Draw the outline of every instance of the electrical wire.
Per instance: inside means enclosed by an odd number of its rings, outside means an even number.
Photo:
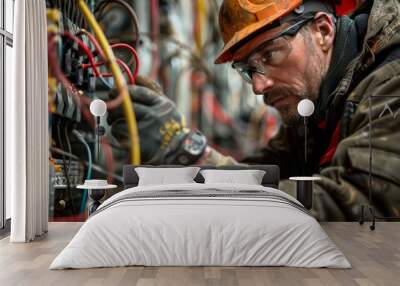
[[[77,43],[80,48],[84,51],[88,58],[90,63],[90,67],[92,67],[95,75],[97,77],[102,81],[102,83],[110,89],[112,89],[112,87],[104,78],[100,73],[95,64],[94,56],[93,54],[87,45],[80,39],[75,35],[74,35],[69,32],[65,31],[61,35],[66,36],[70,39]]]
[[[52,35],[54,36],[50,36],[48,44],[48,55],[49,67],[50,71],[63,85],[66,89],[70,90],[70,91],[74,97],[74,99],[79,106],[80,103],[80,96],[81,98],[80,92],[68,79],[62,71],[60,67],[58,62],[57,57],[55,50],[55,46],[57,39],[57,35]]]
[[[194,10],[194,14],[195,16],[193,20],[194,21],[193,26],[193,32],[198,55],[201,57],[203,53],[202,44],[204,31],[204,24],[205,20],[204,20],[206,13],[206,6],[204,0],[196,0],[193,6]],[[192,114],[198,117],[194,120],[193,115],[191,119],[199,124],[198,127],[201,128],[203,124],[202,116],[203,110],[203,105],[199,102],[203,102],[204,94],[202,91],[201,87],[197,85],[195,80],[197,72],[198,71],[194,70],[192,72],[192,101],[199,104],[192,104]]]
[[[94,36],[86,30],[84,29],[80,29],[78,33],[74,34],[78,37],[84,35],[86,36],[93,45],[95,49],[95,50],[104,60],[104,53],[98,42]]]
[[[141,86],[146,87],[152,90],[157,93],[163,94],[164,92],[160,85],[156,82],[145,76],[138,75],[138,77],[134,80],[136,80],[136,84]]]
[[[113,88],[113,86],[108,82],[107,81],[104,77],[104,76],[101,75],[99,78],[104,85],[110,90],[114,89]]]
[[[150,74],[150,78],[156,81],[158,74],[160,62],[159,53],[159,36],[158,38],[159,32],[159,0],[150,0],[150,8],[151,30],[151,38],[153,43],[152,56],[152,66]]]
[[[81,106],[80,99],[83,98],[83,92],[78,90],[69,80],[63,72],[60,67],[57,58],[56,50],[55,49],[56,43],[58,38],[56,34],[52,34],[49,36],[48,47],[48,55],[49,67],[50,71],[63,85],[63,86],[71,92],[77,105]],[[85,109],[83,105],[82,104],[83,109],[82,110],[83,113],[85,113]]]
[[[86,160],[82,160],[82,159],[75,155],[65,151],[59,148],[55,147],[50,147],[50,150],[55,153],[61,155],[67,156],[74,160],[78,161],[82,161],[86,166],[89,166],[89,164]],[[95,164],[92,164],[92,169],[97,172],[103,175],[108,175],[109,173],[100,166]],[[121,183],[123,183],[123,178],[120,176],[116,174],[112,173],[111,176],[113,180],[116,180],[120,182]]]
[[[66,139],[68,150],[71,154],[72,152],[72,150],[70,140],[68,134],[68,127],[67,124],[64,128],[64,135]],[[68,170],[70,170],[71,165],[71,161],[69,158],[68,163]]]
[[[123,67],[123,68],[128,76],[129,79],[131,84],[134,85],[135,83],[135,77],[130,70],[127,64],[121,60],[119,59],[117,59],[118,64]]]
[[[87,151],[88,163],[88,168],[86,178],[88,180],[90,180],[92,176],[92,155],[91,150],[88,144],[81,133],[80,134],[77,130],[73,130],[72,132],[75,136],[85,147]],[[89,190],[85,189],[83,195],[82,201],[80,209],[80,213],[83,213],[86,208],[87,198],[88,191]],[[72,151],[68,152],[71,153],[71,152]]]
[[[75,206],[73,200],[71,185],[69,178],[69,171],[67,167],[65,155],[62,155],[63,169],[64,175],[66,179],[67,191],[69,195],[69,198],[71,202],[72,211],[75,215]],[[58,122],[57,125],[57,134],[59,142],[61,149],[65,149],[64,148],[62,141],[60,126],[60,122]]]
[[[87,56],[89,61],[93,68],[93,70],[96,76],[100,78],[100,74],[95,64],[94,56],[87,45],[80,39],[74,35],[67,31],[61,32],[61,36],[65,36],[77,43],[80,48],[84,51]]]
[[[206,15],[206,5],[204,1],[205,0],[198,0],[195,2],[194,9],[194,16],[195,14],[194,21],[194,26],[193,24],[194,30],[195,40],[196,46],[200,56],[202,55],[202,46],[203,30],[203,26],[205,21],[204,19]]]
[[[136,81],[136,77],[133,75],[128,66],[126,63],[119,59],[117,59],[118,64],[123,68],[129,79],[130,83],[130,84],[134,85]],[[114,75],[111,73],[101,73],[101,76],[104,77],[111,77]],[[96,66],[100,66],[105,64],[105,62],[99,62],[95,63]],[[83,69],[88,68],[92,65],[83,64],[82,67]]]
[[[104,137],[103,137],[100,142],[102,147],[105,159],[107,166],[109,166],[107,175],[107,179],[110,181],[112,181],[112,175],[114,171],[114,164],[112,148],[110,144],[106,138]]]
[[[98,19],[102,19],[102,15],[104,11],[104,10],[108,5],[113,3],[118,4],[124,7],[128,12],[130,14],[134,29],[134,34],[138,35],[137,36],[135,43],[135,47],[136,46],[139,39],[139,22],[136,14],[134,10],[129,4],[124,1],[120,0],[104,0],[97,4],[96,9],[95,7],[94,13],[97,17]]]
[[[81,110],[84,117],[94,129],[94,121],[86,106],[80,104],[81,92],[76,89],[76,88],[68,79],[63,73],[58,64],[57,57],[55,51],[54,46],[56,42],[56,36],[54,35],[50,37],[48,50],[48,54],[50,66],[50,72],[55,75],[57,79],[61,81],[64,86],[71,91],[77,104],[81,106]],[[106,153],[106,165],[108,170],[108,174],[113,174],[113,159],[112,150],[109,145],[107,140],[102,140],[101,144]]]
[[[63,85],[67,89],[73,94],[76,104],[81,107],[81,111],[86,121],[90,124],[92,128],[95,128],[95,123],[93,117],[88,110],[87,106],[81,104],[80,100],[82,97],[82,91],[77,90],[77,89],[68,79],[62,71],[58,63],[55,48],[57,37],[55,34],[49,36],[48,52],[49,66],[49,72],[57,78]],[[107,155],[108,161],[107,159],[106,163],[107,168],[110,175],[113,171],[113,157],[112,153]],[[103,139],[102,144],[104,150],[112,150],[107,146],[108,142]]]
[[[132,146],[130,151],[131,155],[131,163],[134,164],[139,165],[141,161],[140,146],[139,137],[136,119],[134,112],[133,104],[131,100],[126,82],[119,67],[113,52],[100,26],[86,4],[84,0],[76,0],[81,11],[84,17],[93,31],[99,43],[102,48],[110,66],[111,70],[114,75],[117,88],[119,92],[120,96],[112,100],[115,100],[120,97],[123,99],[123,106],[125,114]],[[110,100],[107,104],[107,108],[111,107]]]
[[[81,29],[76,35],[78,37],[84,35],[87,37],[94,47],[95,48],[95,52],[97,52],[99,56],[104,59],[104,54],[99,44],[93,35],[86,30],[85,29]],[[99,77],[103,84],[109,88],[110,90],[113,88],[110,84],[104,77],[105,76],[101,76]],[[93,65],[89,64],[90,65],[84,64],[82,64],[82,67],[85,68],[89,67],[93,67]],[[96,62],[95,65],[96,67],[99,66]]]
[[[56,41],[55,35],[51,35],[49,43],[49,56],[52,56],[51,60],[52,66],[56,71],[56,72],[60,78],[64,85],[73,87],[75,86],[71,83],[69,81],[62,71],[57,62],[57,57],[52,50],[54,49],[53,41]],[[89,48],[85,43],[74,35],[68,32],[63,32],[62,34],[72,39],[77,42],[77,43],[83,50],[88,57],[91,65],[93,67],[95,75],[100,77],[101,76],[97,69],[94,61],[94,57]],[[83,92],[79,91],[74,88],[76,90],[71,90],[73,94],[77,96],[77,104],[81,101],[86,105],[89,106],[92,100],[92,98],[85,96]],[[120,93],[115,99],[110,100],[106,102],[108,110],[116,108],[123,103],[123,94]]]
[[[131,46],[127,44],[123,43],[112,44],[111,47],[113,49],[125,49],[129,50],[132,54],[135,60],[135,70],[133,74],[133,78],[134,76],[135,80],[138,75],[140,68],[140,60],[137,51]]]
[[[91,11],[94,11],[94,6],[95,6],[94,2],[96,1],[93,0],[89,0],[88,3],[89,7]]]
[[[51,69],[49,69],[48,76],[48,103],[49,107],[48,109],[51,113],[55,113],[56,111],[56,104],[55,104],[57,93],[58,85],[56,76],[52,73]],[[53,33],[58,33],[59,31],[59,27],[58,25],[61,15],[60,11],[56,9],[47,9],[48,32],[53,31]],[[52,119],[50,115],[49,118],[49,123],[51,123]],[[53,49],[59,48],[58,46]]]
[[[121,65],[127,74],[131,84],[135,84],[136,78],[138,75],[140,67],[140,60],[137,51],[131,46],[127,44],[123,43],[112,44],[111,47],[113,49],[117,49],[117,48],[129,50],[132,54],[135,61],[135,69],[133,75],[130,71],[129,67],[121,60],[117,59],[118,64]],[[91,34],[85,30],[80,30],[77,34],[77,36],[86,35],[94,46],[96,51],[101,57],[101,58],[106,61],[104,53],[95,37]],[[87,68],[95,66],[96,68],[107,63],[105,61],[101,62],[87,64],[82,64],[82,68]],[[112,74],[104,74],[103,72],[100,77],[102,80],[104,76],[112,76]]]
[[[214,0],[206,2],[209,6],[208,11],[208,15],[209,19],[207,20],[207,24],[211,27],[210,31],[207,32],[208,39],[207,39],[203,41],[202,50],[202,57],[207,58],[212,57],[212,59],[215,55],[215,43],[217,43],[220,41],[220,37],[218,20],[219,12],[218,14],[219,8],[219,4],[215,1],[217,0]],[[212,50],[210,55],[210,53],[206,54],[206,50],[211,48]]]
[[[166,40],[176,45],[182,49],[187,51],[189,54],[192,61],[192,65],[198,68],[203,70],[207,75],[208,79],[209,78],[212,82],[213,80],[212,74],[208,67],[208,63],[203,59],[193,50],[191,46],[188,45],[169,35],[167,35],[159,34],[158,37],[163,40]],[[149,37],[151,40],[151,33],[143,32],[139,33],[143,36]]]

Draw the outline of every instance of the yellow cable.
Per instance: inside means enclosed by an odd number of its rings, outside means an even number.
[[[59,31],[59,22],[61,18],[61,13],[56,9],[47,9],[46,12],[47,20],[48,24],[47,29],[48,33],[58,33]],[[57,80],[54,76],[49,69],[48,76],[48,97],[49,109],[51,113],[55,113],[56,111],[56,107],[54,99],[54,97],[57,91]]]
[[[207,8],[206,4],[204,0],[197,0],[197,8],[198,16],[197,21],[198,29],[196,37],[196,44],[198,51],[201,57],[203,51],[202,50],[202,44],[204,32],[204,26],[206,22]]]
[[[131,139],[131,163],[137,165],[141,163],[140,152],[140,145],[138,132],[136,118],[134,113],[133,104],[131,100],[126,82],[120,69],[113,52],[100,26],[84,0],[76,0],[79,6],[79,8],[95,35],[108,61],[110,68],[115,80],[116,86],[121,95],[123,93],[123,108],[127,123],[129,135]]]

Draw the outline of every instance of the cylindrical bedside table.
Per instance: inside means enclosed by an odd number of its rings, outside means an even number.
[[[313,182],[321,180],[321,178],[319,177],[290,177],[289,179],[297,182],[297,200],[301,202],[304,206],[306,208],[309,210],[312,208],[313,196]]]
[[[85,180],[85,181],[84,185],[80,185],[76,187],[79,189],[88,189],[89,194],[88,195],[88,196],[90,200],[89,204],[88,211],[89,216],[96,211],[96,210],[100,204],[100,200],[105,196],[105,190],[108,189],[113,189],[118,187],[115,185],[108,184],[107,180],[91,179],[93,180]]]

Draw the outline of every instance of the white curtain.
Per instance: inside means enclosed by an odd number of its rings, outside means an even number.
[[[14,33],[14,51],[13,94],[6,97],[6,187],[11,189],[11,233],[10,242],[28,242],[48,231],[48,201],[49,179],[48,146],[49,142],[48,127],[47,60],[47,33],[45,0],[19,0],[15,2]]]

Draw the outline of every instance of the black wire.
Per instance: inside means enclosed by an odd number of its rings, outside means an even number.
[[[61,154],[62,155],[67,156],[72,159],[77,161],[81,161],[87,166],[89,166],[89,164],[87,160],[83,160],[77,156],[73,154],[71,154],[63,150],[56,147],[50,147],[50,150],[55,153],[57,154]],[[92,164],[92,168],[97,172],[98,172],[103,175],[107,175],[108,173],[108,171],[104,170],[101,166],[94,164]],[[112,173],[111,176],[114,179],[122,183],[123,182],[123,178],[119,175],[115,173]]]
[[[189,57],[191,61],[191,65],[196,68],[205,72],[211,83],[215,82],[214,81],[214,78],[211,71],[208,66],[208,63],[193,50],[191,46],[177,39],[170,35],[167,35],[163,33],[161,33],[157,35],[161,40],[164,40],[174,44],[182,50],[184,50],[188,52],[189,53]],[[147,32],[140,32],[140,35],[144,36],[149,39],[151,40],[151,33]]]
[[[74,214],[76,214],[73,199],[71,186],[69,178],[69,171],[67,167],[65,155],[63,154],[62,153],[62,158],[64,175],[66,178],[67,189],[70,201],[71,201],[71,205],[73,213]],[[65,150],[62,141],[60,127],[60,122],[58,122],[57,125],[57,134],[59,142],[61,149]]]
[[[135,44],[134,44],[136,47],[139,40],[140,35],[139,34],[139,22],[136,14],[132,6],[126,2],[122,0],[104,0],[96,4],[96,6],[94,10],[94,14],[99,22],[103,19],[104,15],[104,9],[110,4],[117,4],[123,7],[127,10],[130,15],[133,25],[133,32],[134,36],[136,34]]]
[[[69,154],[70,153],[72,153],[71,143],[70,142],[68,134],[68,126],[66,125],[64,129],[64,134],[67,144]],[[68,158],[68,170],[72,169],[71,168],[71,158]]]

